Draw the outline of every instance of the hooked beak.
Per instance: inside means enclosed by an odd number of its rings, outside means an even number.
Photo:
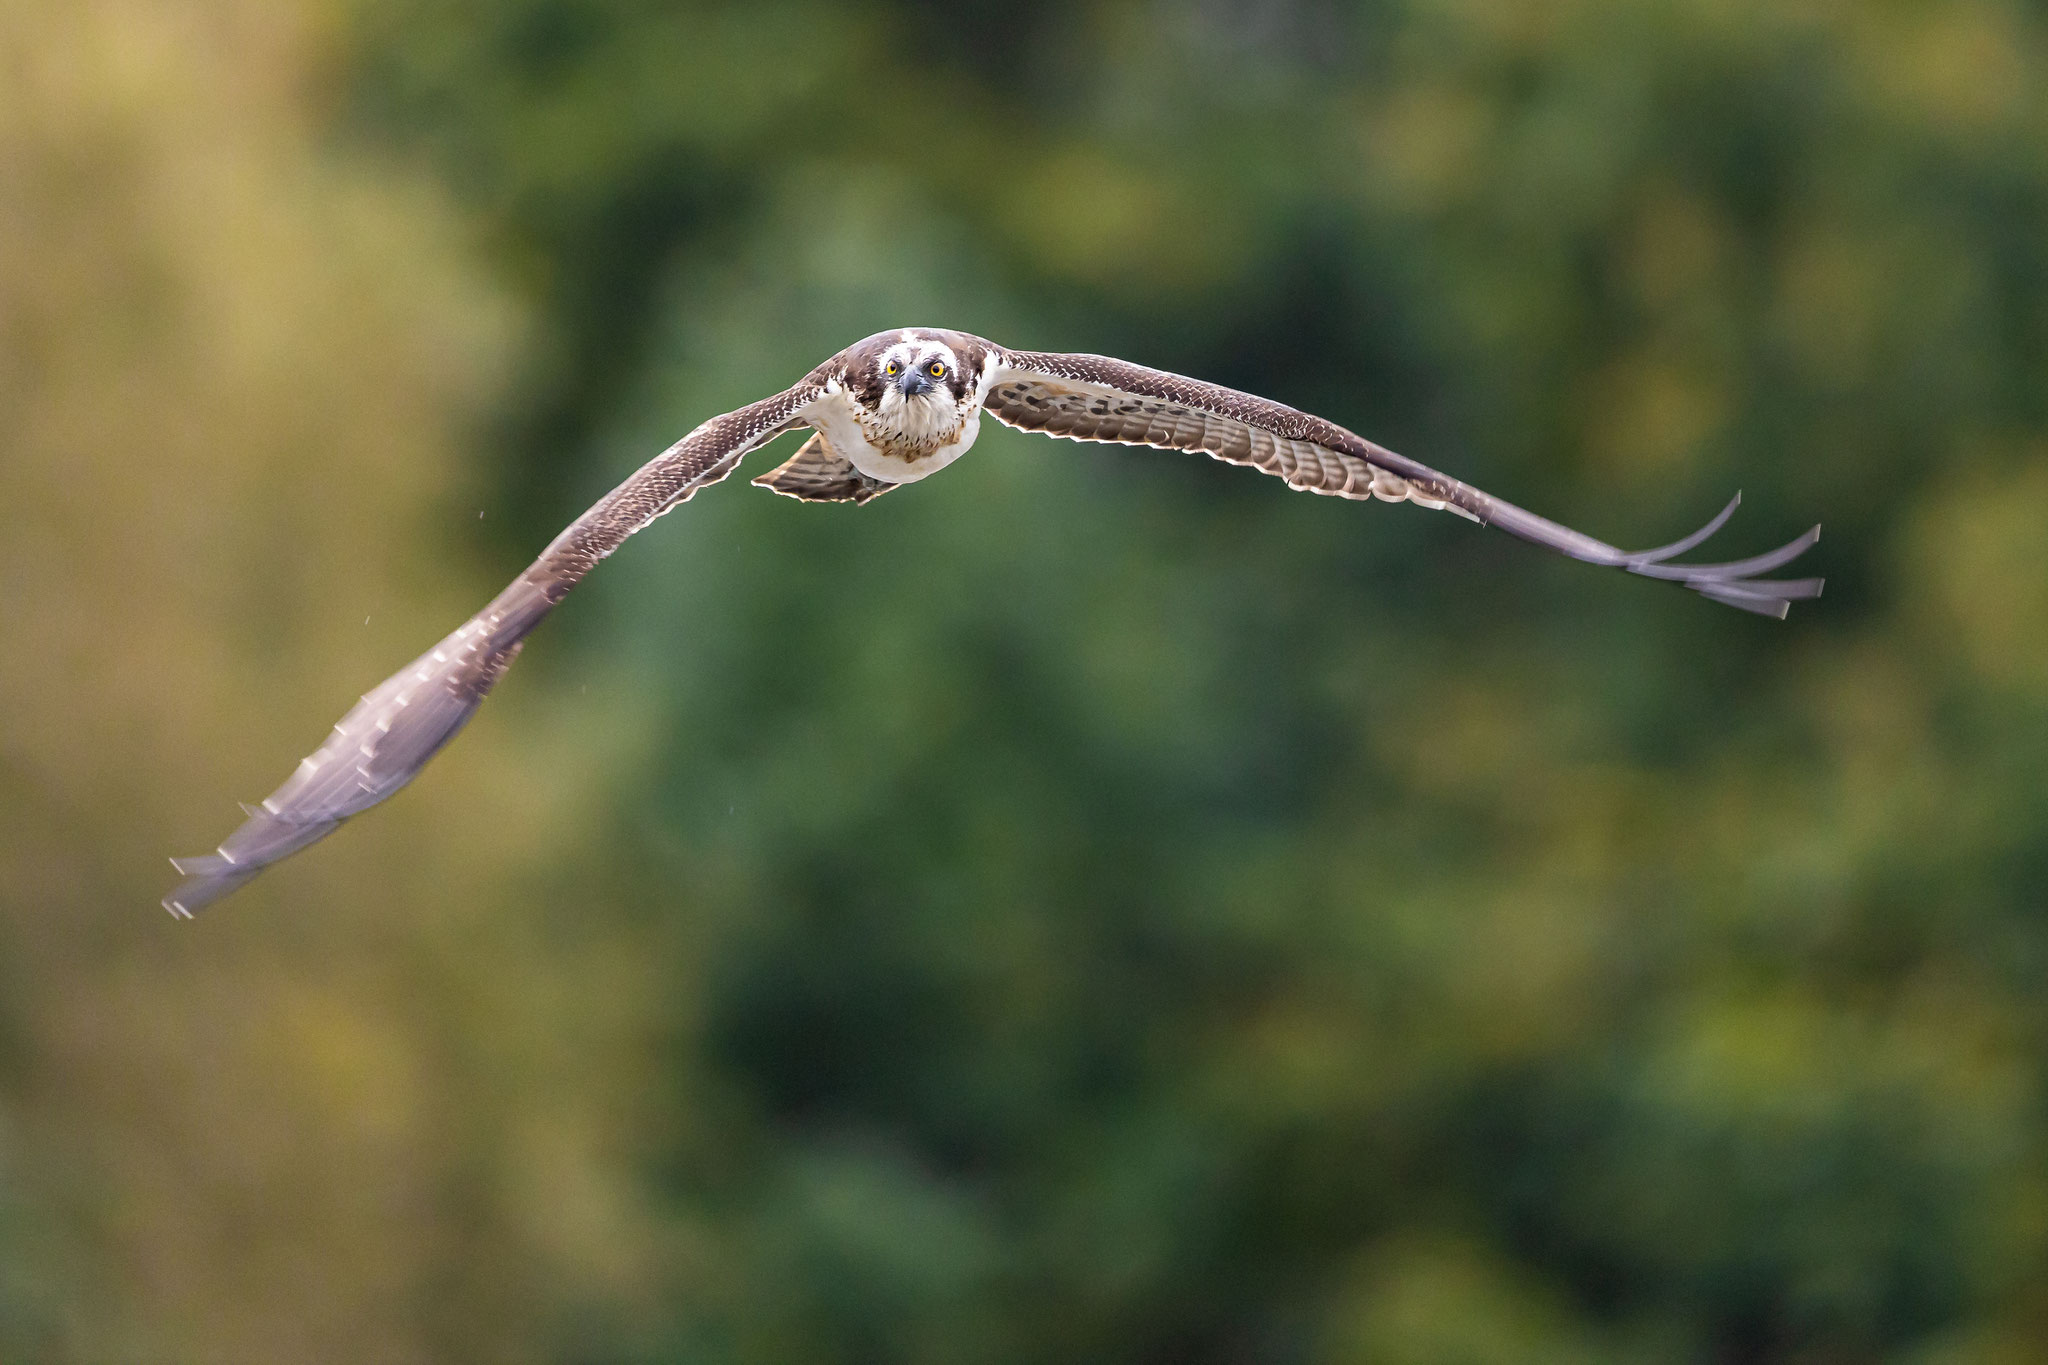
[[[920,369],[907,369],[897,382],[898,388],[906,398],[916,397],[930,391],[934,386],[934,382]]]

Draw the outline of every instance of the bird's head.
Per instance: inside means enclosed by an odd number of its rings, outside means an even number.
[[[941,439],[958,429],[964,415],[974,407],[977,375],[971,371],[979,356],[963,356],[948,335],[925,329],[907,329],[897,332],[881,334],[853,349],[849,387],[860,404],[881,428],[913,442]]]
[[[876,361],[882,407],[903,403],[926,402],[951,408],[958,404],[963,379],[959,359],[951,347],[940,341],[921,339],[900,341],[886,349]]]

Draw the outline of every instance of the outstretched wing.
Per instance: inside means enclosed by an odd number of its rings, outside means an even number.
[[[706,422],[631,476],[564,531],[529,568],[466,624],[370,693],[338,723],[328,741],[301,763],[292,777],[259,806],[244,806],[249,818],[212,855],[171,860],[186,880],[162,903],[182,918],[240,887],[264,868],[326,836],[344,820],[401,789],[465,725],[536,625],[594,567],[636,531],[730,473],[744,455],[782,433],[804,424],[804,414],[822,390],[809,380],[783,393]]]
[[[1740,501],[1739,493],[1707,526],[1675,543],[1646,551],[1624,551],[1499,499],[1317,417],[1250,394],[1096,355],[1005,351],[991,361],[997,368],[985,400],[986,411],[1007,425],[1071,439],[1138,444],[1204,453],[1281,477],[1294,487],[1332,496],[1414,502],[1426,507],[1449,510],[1578,560],[1683,584],[1710,599],[1763,615],[1785,617],[1791,601],[1820,596],[1823,580],[1761,578],[1792,561],[1818,540],[1819,526],[1770,553],[1732,562],[1682,565],[1668,562],[1700,545],[1726,522]]]

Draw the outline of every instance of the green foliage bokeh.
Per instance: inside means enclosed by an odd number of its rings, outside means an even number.
[[[2031,1361],[2048,1348],[2048,13],[2018,0],[1575,0],[996,7],[775,3],[27,0],[0,20],[21,56],[0,79],[0,478],[9,583],[0,676],[0,1354],[10,1358],[1300,1362]],[[475,724],[414,788],[188,927],[151,918],[165,854],[203,848],[364,690],[484,599],[589,501],[698,420],[765,394],[867,332],[918,322],[1156,364],[1286,400],[1616,544],[1666,542],[1743,490],[1728,555],[1774,546],[1817,518],[1829,595],[1778,624],[1556,559],[1447,516],[1299,496],[1246,470],[993,429],[945,476],[852,510],[718,486],[628,545],[551,620]]]

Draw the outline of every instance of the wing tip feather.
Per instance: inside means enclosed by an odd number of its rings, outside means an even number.
[[[1761,577],[1796,560],[1819,541],[1822,528],[1818,523],[1777,549],[1745,559],[1707,564],[1676,564],[1669,561],[1703,543],[1720,529],[1742,500],[1740,492],[1702,529],[1668,546],[1624,556],[1618,565],[1630,573],[1679,583],[1716,602],[1761,615],[1785,619],[1792,601],[1819,598],[1825,582],[1822,578],[1775,580]]]

